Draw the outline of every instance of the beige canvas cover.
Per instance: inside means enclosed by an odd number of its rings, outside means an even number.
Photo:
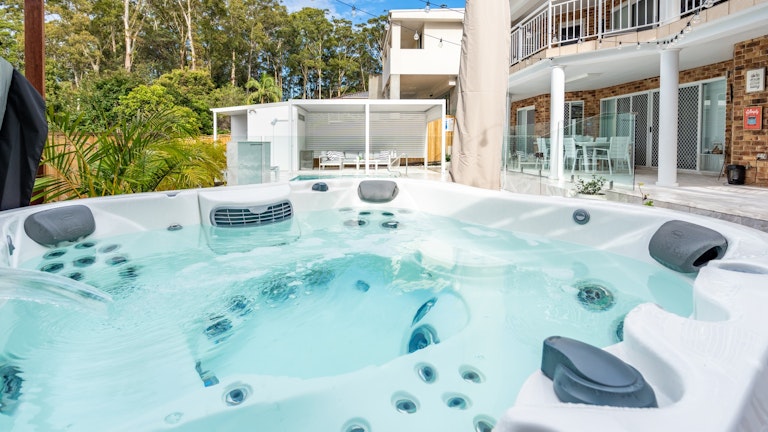
[[[510,13],[508,0],[466,0],[458,84],[457,108],[450,171],[454,182],[490,189],[499,189],[502,151],[504,131],[508,124],[506,116],[506,98],[509,66],[510,40]]]

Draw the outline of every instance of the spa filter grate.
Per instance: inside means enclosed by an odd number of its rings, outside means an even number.
[[[291,202],[286,200],[281,202],[261,206],[241,207],[219,207],[213,210],[210,216],[212,225],[218,227],[247,227],[265,225],[290,219],[293,215]]]

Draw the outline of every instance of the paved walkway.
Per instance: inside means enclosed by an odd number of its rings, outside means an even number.
[[[740,185],[729,185],[725,176],[687,173],[678,173],[678,187],[665,187],[656,185],[657,175],[656,171],[651,169],[637,169],[635,175],[635,187],[621,185],[617,185],[606,193],[608,200],[641,204],[643,193],[656,206],[708,216],[737,223],[768,232],[768,188]],[[508,189],[519,192],[552,195],[560,195],[567,196],[573,185],[569,181],[564,184],[553,181],[519,173],[508,173],[507,178]],[[520,184],[529,186],[517,186]]]

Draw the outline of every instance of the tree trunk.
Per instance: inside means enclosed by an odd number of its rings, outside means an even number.
[[[231,66],[230,81],[232,86],[236,86],[236,54],[235,50],[232,50],[231,57]]]
[[[131,17],[130,0],[123,0],[124,11],[123,12],[123,16],[125,47],[125,59],[124,66],[126,71],[130,72],[132,68],[133,56],[135,52],[135,44],[143,23],[142,10],[144,6],[144,0],[137,0],[133,13]]]
[[[126,71],[130,72],[132,67],[132,63],[133,47],[130,28],[130,7],[129,9],[130,1],[128,0],[123,0],[124,6],[123,20],[124,28],[125,50],[125,54],[124,67]]]
[[[186,40],[189,44],[190,56],[190,66],[191,70],[196,70],[196,55],[194,43],[192,20],[192,11],[191,0],[186,0],[186,8],[181,0],[177,0],[177,3],[179,6],[183,16],[186,28]]]

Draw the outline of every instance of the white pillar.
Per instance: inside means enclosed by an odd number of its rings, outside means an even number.
[[[213,138],[214,142],[216,141],[218,137],[217,130],[217,113],[215,112],[213,112]]]
[[[366,176],[369,172],[368,162],[370,151],[370,103],[366,102],[365,105],[365,145],[364,143],[365,151],[364,149],[365,172]]]
[[[551,70],[551,85],[550,94],[551,98],[550,111],[550,174],[549,178],[554,179],[561,179],[564,174],[564,168],[562,163],[563,145],[563,140],[562,131],[564,119],[565,87],[565,75],[563,66],[553,66]]]
[[[392,67],[393,59],[396,55],[398,59],[396,71],[400,70],[399,64],[402,63],[400,49],[401,51],[401,24],[399,22],[391,24],[391,34],[389,56],[389,73],[390,71],[389,80],[389,99],[398,100],[400,99],[400,74],[392,73]]]
[[[678,186],[677,179],[678,117],[679,62],[679,49],[667,49],[661,51],[660,72],[659,134],[659,141],[658,172],[657,185],[672,187]]]
[[[400,99],[400,74],[391,74],[390,77],[389,95],[389,99],[398,100]]]
[[[440,163],[441,167],[441,179],[446,179],[446,169],[445,165],[446,151],[446,126],[447,128],[446,119],[446,107],[445,100],[442,100],[441,107],[441,159]]]

